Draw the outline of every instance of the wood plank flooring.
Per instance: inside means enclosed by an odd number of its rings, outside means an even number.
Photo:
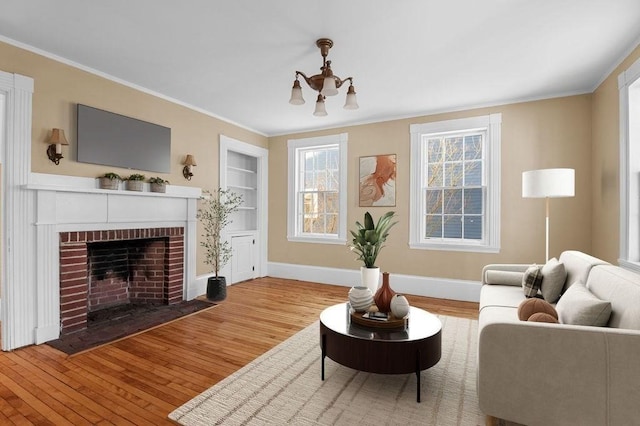
[[[0,424],[75,425],[151,425],[174,424],[167,417],[168,413],[316,320],[320,312],[326,307],[346,300],[348,288],[290,280],[263,278],[229,286],[227,299],[219,305],[140,334],[75,355],[69,356],[46,345],[33,346],[0,354]],[[412,305],[437,313],[468,318],[477,318],[478,304],[413,296],[407,296]]]

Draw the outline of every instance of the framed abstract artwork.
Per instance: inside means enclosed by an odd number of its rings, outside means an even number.
[[[364,156],[359,158],[359,207],[365,207],[376,206],[387,207],[396,205],[396,154],[386,154],[388,155]]]

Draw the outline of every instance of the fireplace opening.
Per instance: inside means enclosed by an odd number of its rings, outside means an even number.
[[[88,310],[90,312],[125,304],[160,304],[164,303],[165,253],[166,238],[150,239],[115,241],[89,243],[87,249],[87,275],[89,279]]]
[[[128,310],[128,305],[134,306],[147,305],[152,306],[177,304],[183,300],[184,279],[184,227],[100,231],[68,232],[60,233],[60,297],[61,333],[66,334],[87,328],[89,315],[99,317],[114,309],[117,316]]]

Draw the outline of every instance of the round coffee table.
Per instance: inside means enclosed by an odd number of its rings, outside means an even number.
[[[321,377],[324,381],[325,363],[325,356],[344,366],[367,372],[383,374],[400,374],[415,373],[417,377],[417,401],[420,402],[420,372],[433,366],[441,359],[441,333],[442,325],[437,316],[415,307],[410,308],[408,327],[404,330],[389,330],[366,327],[351,323],[348,302],[326,308],[320,315],[320,342],[322,353]]]

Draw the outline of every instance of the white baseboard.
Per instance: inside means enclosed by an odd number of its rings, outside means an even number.
[[[392,274],[390,278],[391,287],[396,293],[400,293],[445,299],[475,302],[479,302],[481,285],[480,281],[460,280],[444,278],[418,276],[398,274]],[[293,279],[347,287],[360,285],[360,270],[353,270],[281,263],[268,262],[268,276],[278,278]]]

